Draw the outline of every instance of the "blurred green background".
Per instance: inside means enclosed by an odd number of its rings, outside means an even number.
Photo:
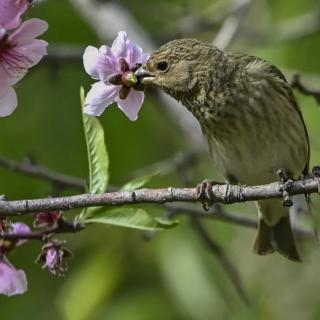
[[[176,228],[158,233],[147,242],[142,231],[95,225],[78,234],[63,237],[74,254],[66,277],[54,277],[33,262],[40,251],[40,243],[30,242],[9,256],[15,266],[26,271],[30,287],[26,294],[9,298],[0,296],[1,319],[122,320],[170,319],[174,320],[243,319],[320,319],[320,279],[318,272],[320,261],[320,251],[318,245],[309,240],[298,243],[304,259],[304,264],[291,263],[276,254],[265,257],[256,256],[251,252],[254,230],[215,221],[203,220],[238,269],[251,303],[250,308],[244,305],[215,256],[208,252],[190,226],[188,218],[180,217],[181,222]],[[19,107],[12,116],[0,119],[1,154],[19,161],[27,157],[58,172],[83,178],[87,177],[87,164],[79,101],[79,88],[82,84],[88,90],[92,81],[84,71],[81,61],[68,62],[45,59],[17,85]],[[252,5],[241,34],[234,41],[230,50],[258,55],[272,62],[285,72],[289,79],[294,72],[300,72],[303,81],[314,88],[320,89],[320,26],[308,32],[309,23],[299,23],[297,30],[308,31],[299,33],[291,22],[306,14],[320,17],[320,6],[318,0],[303,1],[299,0],[255,0]],[[100,118],[105,130],[111,166],[111,184],[122,185],[137,171],[181,151],[190,151],[193,147],[175,120],[169,117],[154,95],[148,93],[138,121],[132,123],[113,105]],[[166,0],[158,1],[136,0],[118,0],[156,44],[160,44],[178,34],[179,21],[189,15],[199,15],[204,22],[211,15],[218,18],[224,7],[229,5],[227,1],[216,1],[217,6],[212,8],[215,0]],[[53,48],[58,45],[79,46],[84,49],[89,44],[98,46],[103,44],[92,27],[67,0],[42,0],[27,13],[27,17],[35,16],[49,21],[49,31],[43,36]],[[0,192],[10,199],[34,198],[62,194],[76,194],[78,190],[54,188],[51,183],[28,177],[0,167]],[[297,94],[310,135],[312,151],[311,166],[320,164],[320,110],[312,98]],[[193,184],[206,178],[220,177],[210,165],[208,156],[202,156],[191,170]],[[223,20],[187,34],[211,42]],[[178,174],[170,174],[153,180],[151,186],[184,186]],[[251,217],[256,217],[253,203],[227,207],[230,212],[244,212]],[[160,214],[165,211],[160,207],[147,206],[150,213]],[[315,216],[320,208],[317,196],[313,196]]]

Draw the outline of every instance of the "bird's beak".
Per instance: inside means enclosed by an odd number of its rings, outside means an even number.
[[[138,82],[139,82],[143,85],[152,85],[155,76],[147,70],[145,68],[141,67],[135,73],[136,77],[138,78]]]

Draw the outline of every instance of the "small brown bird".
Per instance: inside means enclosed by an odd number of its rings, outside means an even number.
[[[308,172],[309,154],[309,144],[307,131],[295,97],[283,74],[274,66],[262,59],[248,55],[224,52],[209,44],[193,39],[182,39],[168,42],[153,53],[143,68],[136,73],[143,86],[154,86],[160,88],[187,107],[200,123],[203,134],[207,141],[211,157],[228,182],[250,185],[266,184],[278,180],[276,171],[282,167],[290,178],[298,178]],[[269,199],[256,202],[259,213],[259,223],[257,236],[254,245],[254,250],[257,254],[264,255],[277,251],[290,260],[301,261],[292,233],[288,208],[284,207],[280,199]]]

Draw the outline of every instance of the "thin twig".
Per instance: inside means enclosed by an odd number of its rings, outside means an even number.
[[[71,176],[62,174],[58,172],[49,169],[44,166],[37,164],[30,163],[30,161],[26,160],[19,162],[8,158],[0,154],[0,166],[8,169],[12,171],[22,173],[34,177],[49,181],[56,184],[60,186],[76,188],[84,191],[86,184],[85,180]]]
[[[167,208],[169,212],[171,217],[178,215],[188,215],[195,216],[201,218],[206,218],[240,226],[251,228],[256,230],[258,226],[258,220],[246,217],[242,214],[233,214],[225,211],[221,206],[217,204],[212,207],[209,211],[204,211],[203,209],[193,206],[181,204],[166,204],[166,208]],[[293,225],[293,230],[295,235],[300,238],[309,238],[313,239],[313,233],[307,230],[303,229]]]
[[[83,58],[83,53],[85,49],[85,47],[73,45],[67,44],[69,45],[50,45],[48,49],[48,55],[44,57],[44,62],[53,63],[53,64],[60,63],[77,63],[82,64]]]
[[[231,261],[225,253],[219,243],[210,235],[197,217],[192,217],[192,226],[208,249],[217,257],[223,268],[225,272],[226,272],[237,291],[239,295],[245,304],[249,306],[250,302],[242,283],[241,278],[237,270]]]
[[[230,15],[226,18],[217,34],[213,40],[213,44],[222,50],[229,48],[236,38],[240,32],[243,24],[250,10],[252,4],[252,0],[234,0],[234,8]]]
[[[303,94],[309,96],[313,96],[316,101],[319,106],[320,104],[320,90],[316,90],[308,88],[301,82],[300,76],[299,74],[295,74],[291,82],[291,87],[298,90]]]
[[[166,41],[176,38],[186,37],[199,32],[216,30],[217,28],[221,28],[221,25],[228,17],[238,15],[239,11],[241,11],[246,4],[242,1],[237,0],[235,1],[216,1],[211,4],[203,9],[199,13],[193,12],[191,14],[183,15],[183,17],[177,21],[173,22],[176,30],[170,30],[170,32],[161,36],[161,40]]]
[[[0,201],[0,217],[12,215],[20,215],[35,212],[57,210],[64,210],[96,206],[117,206],[142,203],[161,203],[181,201],[188,202],[200,202],[199,198],[197,188],[174,188],[173,187],[158,189],[143,189],[128,191],[111,192],[100,194],[82,194],[73,196],[37,199],[32,200]],[[221,184],[212,186],[212,193],[209,200],[214,196],[214,202],[228,204],[240,202],[259,200],[282,197],[282,184],[278,182],[274,182],[266,185],[254,186],[248,186]],[[293,181],[289,191],[289,195],[302,194],[307,194],[319,192],[318,182],[314,177],[301,180]]]
[[[55,234],[70,233],[76,233],[84,229],[85,227],[83,224],[73,221],[70,222],[65,220],[60,220],[58,224],[56,226],[43,230],[37,231],[33,231],[26,233],[10,233],[6,232],[0,233],[0,241],[1,239],[10,240],[43,240],[47,237]]]
[[[167,175],[179,171],[184,171],[194,165],[198,159],[202,152],[201,150],[192,150],[188,152],[177,152],[172,156],[168,158],[152,164],[149,166],[137,170],[133,173],[133,177],[139,177],[157,172],[162,175]]]
[[[320,10],[315,9],[309,12],[290,19],[286,20],[276,27],[273,33],[273,37],[276,41],[283,42],[295,40],[318,33],[320,30]]]

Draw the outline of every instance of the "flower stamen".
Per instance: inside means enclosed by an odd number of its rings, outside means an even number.
[[[130,69],[129,65],[125,59],[124,58],[120,58],[119,61],[120,69],[122,73],[129,71],[130,71]]]

